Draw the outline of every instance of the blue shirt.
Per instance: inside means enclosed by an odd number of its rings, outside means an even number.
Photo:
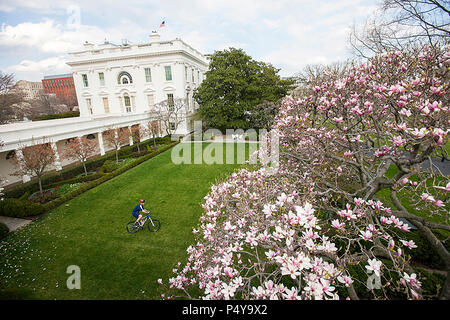
[[[141,211],[143,211],[144,208],[143,207],[141,204],[139,204],[135,206],[132,213],[137,213]]]

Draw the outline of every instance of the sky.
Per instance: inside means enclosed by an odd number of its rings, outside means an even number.
[[[350,29],[353,24],[359,25],[377,9],[379,0],[223,0],[128,0],[124,1],[102,0],[0,0],[0,70],[4,73],[14,73],[16,80],[39,81],[45,76],[72,72],[67,64],[67,53],[79,50],[85,41],[99,44],[105,41],[121,44],[123,38],[132,43],[147,43],[152,30],[159,32],[162,40],[181,39],[204,54],[208,54],[231,47],[242,49],[255,60],[270,63],[280,70],[278,75],[285,77],[294,75],[310,64],[327,64],[352,58],[348,40]],[[161,21],[165,21],[165,27],[160,28]]]

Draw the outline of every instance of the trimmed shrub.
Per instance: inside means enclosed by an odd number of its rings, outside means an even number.
[[[0,222],[0,240],[4,239],[7,235],[9,233],[9,229],[6,224]]]
[[[66,112],[54,114],[51,114],[39,116],[32,120],[46,120],[57,119],[73,117],[78,117],[80,116],[80,112],[78,111],[70,111]]]
[[[32,194],[28,199],[28,201],[36,203],[40,203],[42,204],[48,202],[57,198],[57,194],[55,189],[47,189],[49,190],[44,190],[42,194],[39,191]]]
[[[99,172],[106,173],[112,172],[117,169],[118,167],[119,166],[117,162],[110,160],[106,160],[103,164]]]
[[[43,205],[39,203],[35,203],[24,200],[22,200],[11,198],[7,198],[0,202],[0,215],[12,217],[24,217],[38,215],[44,213],[45,210]]]

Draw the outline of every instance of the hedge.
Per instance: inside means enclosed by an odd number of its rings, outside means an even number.
[[[21,200],[12,198],[7,198],[0,202],[0,215],[3,216],[16,217],[18,218],[38,215],[44,213],[45,210],[43,205],[39,203],[36,203],[25,200]]]
[[[77,196],[101,184],[106,181],[111,179],[136,166],[142,163],[171,148],[180,142],[177,141],[162,148],[137,159],[137,160],[118,169],[110,173],[103,174],[101,178],[90,182],[84,185],[77,189],[43,205],[45,212],[47,212],[76,197]]]
[[[67,112],[60,113],[54,114],[49,114],[35,117],[33,120],[37,121],[42,120],[46,120],[57,119],[74,117],[78,117],[80,116],[80,112],[78,111],[69,111]]]
[[[42,179],[42,185],[52,187],[61,184],[66,183],[67,180],[76,179],[74,178],[78,175],[85,172],[82,164],[74,167],[66,168],[60,171],[47,174]],[[3,192],[7,198],[18,198],[27,192],[33,193],[39,190],[38,180],[34,179],[33,180],[10,188],[7,187]],[[110,152],[102,156],[97,156],[86,161],[85,164],[88,171],[91,171],[100,167],[101,167],[106,160],[111,160],[115,159],[115,152]],[[132,156],[132,152],[137,151],[137,145],[135,144],[132,146],[127,146],[122,148],[118,153],[120,158],[127,158]],[[159,144],[166,144],[170,143],[170,136],[156,138],[156,142]],[[153,145],[153,139],[151,138],[139,143],[144,149],[146,145]],[[87,180],[77,180],[69,181],[72,183],[89,181],[89,177]]]
[[[0,222],[0,240],[4,239],[9,232],[9,229],[6,224]]]

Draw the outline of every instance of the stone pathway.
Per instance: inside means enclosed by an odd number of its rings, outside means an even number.
[[[0,222],[1,222],[7,225],[10,231],[10,232],[14,231],[23,226],[27,225],[33,221],[31,220],[29,220],[17,218],[2,216],[0,216]]]

